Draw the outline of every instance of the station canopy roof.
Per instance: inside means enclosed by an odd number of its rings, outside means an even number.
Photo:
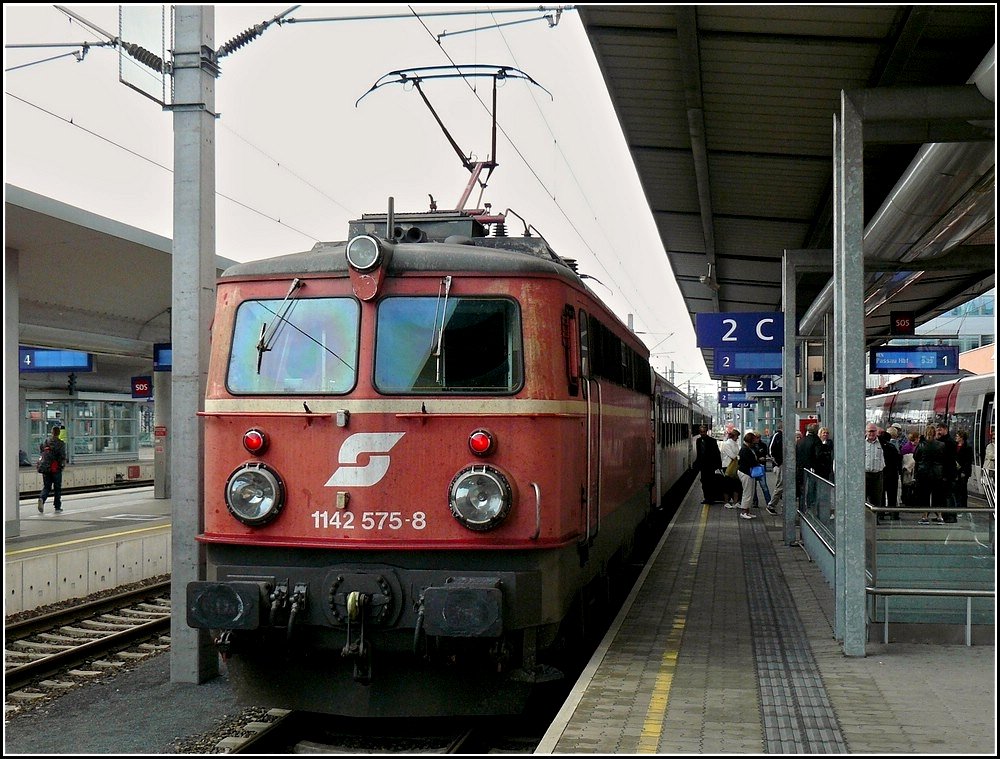
[[[842,91],[882,88],[952,87],[974,83],[994,103],[996,7],[992,5],[809,5],[582,5],[577,7],[603,75],[667,255],[693,323],[698,312],[780,311],[783,250],[812,250],[832,262],[834,115],[840,113]],[[887,342],[891,311],[914,312],[918,326],[995,285],[995,121],[921,124],[922,134],[900,114],[899,130],[886,129],[874,140],[866,132],[863,164],[866,286],[865,347]],[[814,314],[832,307],[830,272],[801,272],[796,287],[796,322],[823,324]],[[712,350],[702,350],[710,373],[715,377]]]

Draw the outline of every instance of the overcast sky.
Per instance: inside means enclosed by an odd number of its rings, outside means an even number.
[[[455,207],[470,175],[417,92],[392,83],[367,93],[383,75],[396,70],[435,66],[482,64],[513,66],[538,83],[509,79],[497,93],[497,167],[481,199],[499,212],[509,208],[538,231],[562,257],[577,259],[592,288],[627,323],[630,313],[660,372],[674,365],[676,383],[714,394],[679,290],[674,280],[599,71],[576,11],[536,5],[299,6],[248,44],[220,59],[221,76],[216,80],[217,254],[238,262],[309,249],[316,241],[345,239],[348,221],[364,213],[384,212],[390,195],[398,212],[427,210],[432,195],[440,208]],[[87,24],[52,6],[4,4],[4,156],[5,182],[166,237],[172,237],[173,117],[157,103],[119,82],[118,50],[93,46],[82,56],[80,42],[99,43],[119,34],[119,5],[62,5]],[[485,159],[491,156],[492,79],[426,81],[422,89],[464,155]],[[292,5],[215,6],[215,49],[245,31],[287,12]],[[496,13],[430,15],[493,8]],[[519,222],[511,216],[508,233],[520,234]]]

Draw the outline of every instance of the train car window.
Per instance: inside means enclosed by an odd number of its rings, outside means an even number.
[[[433,297],[391,297],[382,301],[378,308],[374,376],[375,388],[384,393],[512,393],[520,388],[523,376],[520,314],[518,305],[512,300],[491,298],[451,298],[445,303]]]
[[[576,397],[579,393],[579,381],[581,376],[580,353],[580,342],[575,308],[568,304],[564,306],[561,322],[563,345],[566,356],[567,388],[569,395]]]
[[[360,312],[359,304],[352,298],[301,298],[286,303],[285,313],[279,314],[282,299],[244,301],[238,308],[226,380],[229,392],[235,394],[346,394],[356,383]],[[259,351],[257,346],[265,329],[272,335],[267,350]],[[277,326],[270,324],[278,318]]]
[[[586,312],[580,311],[578,322],[579,322],[580,354],[581,377],[585,379],[590,379],[592,370],[591,364],[590,353],[589,324],[589,317]]]

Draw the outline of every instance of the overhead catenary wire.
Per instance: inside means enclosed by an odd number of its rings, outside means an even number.
[[[501,125],[499,130],[523,164],[534,177],[540,188],[548,195],[558,212],[581,237],[581,245],[591,251],[594,260],[604,271],[601,277],[611,283],[614,290],[630,301],[629,291],[635,292],[633,288],[624,291],[616,281],[616,276],[602,262],[606,255],[598,255],[594,247],[593,237],[586,238],[580,233],[579,218],[574,222],[567,210],[557,198],[552,189],[525,156],[518,141],[513,139],[510,133]],[[246,47],[265,30],[274,24],[317,22],[325,19],[301,19],[288,17],[290,13],[301,6],[293,6],[288,10],[267,21],[256,24],[243,33],[233,38],[219,49],[220,55],[226,55]],[[479,13],[488,13],[492,15],[545,11],[561,12],[562,9],[574,10],[573,5],[562,8],[506,8],[489,11],[450,11],[439,13],[415,13],[412,8],[409,14],[400,14],[397,18],[413,18],[424,19],[436,16],[449,16],[472,15]],[[585,202],[589,207],[589,201],[578,176],[564,154],[561,142],[555,138],[553,127],[548,121],[543,110],[539,105],[538,110],[546,124],[557,152],[563,156],[563,162]],[[274,214],[267,214],[220,192],[220,196],[262,217],[273,221],[287,228],[303,234],[313,240],[320,239],[313,235],[310,235],[284,222]],[[317,187],[289,169],[286,161],[273,159],[276,166],[292,174],[297,180],[306,184],[314,191],[318,191]],[[115,39],[109,33],[83,19],[79,19],[80,23],[110,38],[108,43],[99,43],[103,46],[114,47],[109,41]],[[441,41],[446,35],[436,34],[427,29],[428,34],[447,56],[447,52],[441,48]],[[361,17],[341,17],[329,20],[349,20],[353,18],[370,20],[380,18],[377,16],[365,16]],[[325,193],[321,193],[327,200],[335,203],[343,209],[344,206]],[[499,27],[507,25],[498,23],[492,26],[484,26],[483,29],[496,28],[502,33]],[[646,301],[637,311],[646,313],[649,305]],[[637,320],[640,325],[648,323],[647,319],[641,317]],[[614,245],[609,245],[617,260],[621,260],[614,249]],[[480,97],[480,102],[485,110],[489,110],[485,102]],[[598,214],[594,211],[593,218],[599,221]],[[72,125],[74,121],[63,119]],[[426,30],[426,21],[422,22]],[[598,278],[590,277],[599,282]]]

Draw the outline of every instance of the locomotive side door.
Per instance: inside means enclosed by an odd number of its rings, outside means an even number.
[[[581,309],[579,317],[581,384],[586,402],[587,466],[587,482],[584,507],[584,539],[588,544],[595,538],[600,526],[601,453],[602,417],[601,385],[598,379],[592,376],[589,331],[589,315]]]
[[[969,485],[975,490],[977,485],[981,495],[985,495],[989,508],[995,508],[995,470],[984,470],[987,446],[991,443],[995,446],[995,416],[994,393],[986,391],[975,408],[973,439],[969,442],[974,446],[973,475],[970,479]]]

